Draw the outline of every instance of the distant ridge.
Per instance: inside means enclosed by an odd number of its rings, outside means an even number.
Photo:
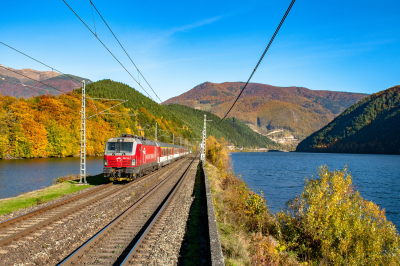
[[[348,108],[348,109],[326,126],[305,139],[298,145],[296,151],[305,152],[328,152],[351,153],[395,154],[400,154],[400,86],[395,86],[386,90],[373,94]]]
[[[76,80],[85,80],[86,84],[92,83],[91,80],[68,74],[62,75],[59,73],[51,71],[39,71],[26,68],[20,70],[9,68],[17,72],[60,90],[60,91],[55,90],[47,86],[35,81],[7,70],[0,68],[0,93],[4,96],[12,96],[18,98],[30,98],[46,94],[55,95],[59,95],[63,93],[72,92],[73,90],[81,87],[81,83]]]
[[[279,87],[270,85],[254,83],[250,83],[235,107],[228,116],[237,118],[249,125],[260,133],[267,134],[277,130],[281,130],[279,134],[284,135],[292,134],[298,139],[302,139],[327,124],[348,107],[364,98],[368,96],[368,94],[331,91],[314,91],[306,88],[293,86],[289,87]],[[223,116],[245,83],[243,82],[233,82],[217,83],[205,82],[195,87],[187,92],[166,101],[162,104],[179,104],[202,110],[209,111],[221,117]]]

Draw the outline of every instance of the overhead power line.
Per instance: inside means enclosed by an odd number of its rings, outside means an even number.
[[[272,37],[266,48],[263,53],[256,66],[250,76],[245,85],[242,89],[234,102],[228,111],[225,115],[217,124],[218,125],[225,119],[235,105],[238,100],[242,94],[260,64],[273,41],[275,37],[279,31],[282,25],[291,9],[295,1],[296,0],[292,0],[292,1],[282,19]]]
[[[65,0],[62,0],[86,27],[98,40],[114,58],[125,70],[140,87],[146,92],[149,97],[153,100],[149,93],[144,89],[140,82],[135,79],[132,75],[116,57],[100,39],[97,35],[97,33],[94,33],[89,27],[79,16],[68,4]],[[163,102],[153,89],[149,83],[140,71],[127,52],[116,36],[107,23],[93,3],[90,1],[92,5],[110,31],[132,63],[135,67],[140,75],[141,75],[155,95],[160,102]],[[172,115],[178,119],[194,128],[199,129],[193,126],[187,122],[179,118],[172,112],[171,113]]]
[[[35,79],[29,77],[23,74],[19,73],[18,72],[8,68],[1,65],[0,66],[0,67],[5,69],[9,71],[25,77],[37,82],[49,87],[54,89],[62,93],[63,95],[64,93],[64,92],[54,87],[44,83]]]
[[[101,18],[112,34],[130,60],[137,70],[138,72],[142,77],[153,92],[156,96],[160,102],[163,102],[159,97],[155,91],[153,89],[146,79],[140,71],[139,69],[133,61],[127,52],[118,39],[105,20],[100,13],[96,7],[93,3],[94,2],[90,1],[91,5],[95,8],[96,12],[98,13]],[[140,81],[139,79],[139,83],[140,85]]]
[[[141,85],[132,75],[126,68],[117,58],[109,49],[100,39],[90,28],[79,16],[65,0],[63,0],[63,1],[77,17],[87,28],[98,40],[106,49],[114,58],[124,69],[132,78],[146,93],[149,97],[153,100],[149,93],[144,89]]]
[[[139,69],[133,61],[121,43],[103,17],[92,1],[90,0],[91,5],[93,6],[96,11],[107,27],[114,37],[121,47],[125,53],[137,70],[140,75],[145,81],[150,88],[156,96],[159,101],[162,102],[163,102],[146,79]],[[171,112],[172,115],[180,120],[185,123],[194,128],[198,130],[200,130],[184,120],[177,117]],[[138,83],[140,86],[140,81]]]

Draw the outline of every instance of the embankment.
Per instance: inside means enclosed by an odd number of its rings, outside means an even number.
[[[400,265],[400,237],[392,223],[386,220],[385,211],[380,209],[378,205],[363,199],[352,184],[352,178],[346,169],[331,172],[327,167],[320,167],[318,179],[306,180],[304,189],[300,196],[288,201],[287,208],[275,214],[270,211],[263,195],[258,194],[247,187],[246,183],[235,175],[230,167],[229,152],[223,139],[218,141],[211,136],[207,140],[207,155],[208,163],[205,167],[209,178],[221,243],[226,265]]]

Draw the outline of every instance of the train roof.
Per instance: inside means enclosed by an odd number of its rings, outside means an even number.
[[[186,147],[178,145],[171,144],[167,143],[159,142],[158,141],[156,142],[157,146],[162,147],[166,147],[170,148],[168,147],[175,148],[186,148]]]

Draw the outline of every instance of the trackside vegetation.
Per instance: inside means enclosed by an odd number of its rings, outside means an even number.
[[[248,188],[244,181],[235,175],[230,166],[230,162],[225,139],[216,140],[212,135],[207,139],[207,152],[206,156],[209,163],[206,167],[210,180],[221,243],[225,257],[226,265],[400,265],[400,237],[394,225],[386,219],[385,212],[372,202],[362,198],[352,184],[352,178],[347,169],[331,171],[325,166],[320,167],[318,178],[306,180],[304,189],[300,196],[288,201],[286,208],[275,214],[270,211],[262,193],[257,193]]]

